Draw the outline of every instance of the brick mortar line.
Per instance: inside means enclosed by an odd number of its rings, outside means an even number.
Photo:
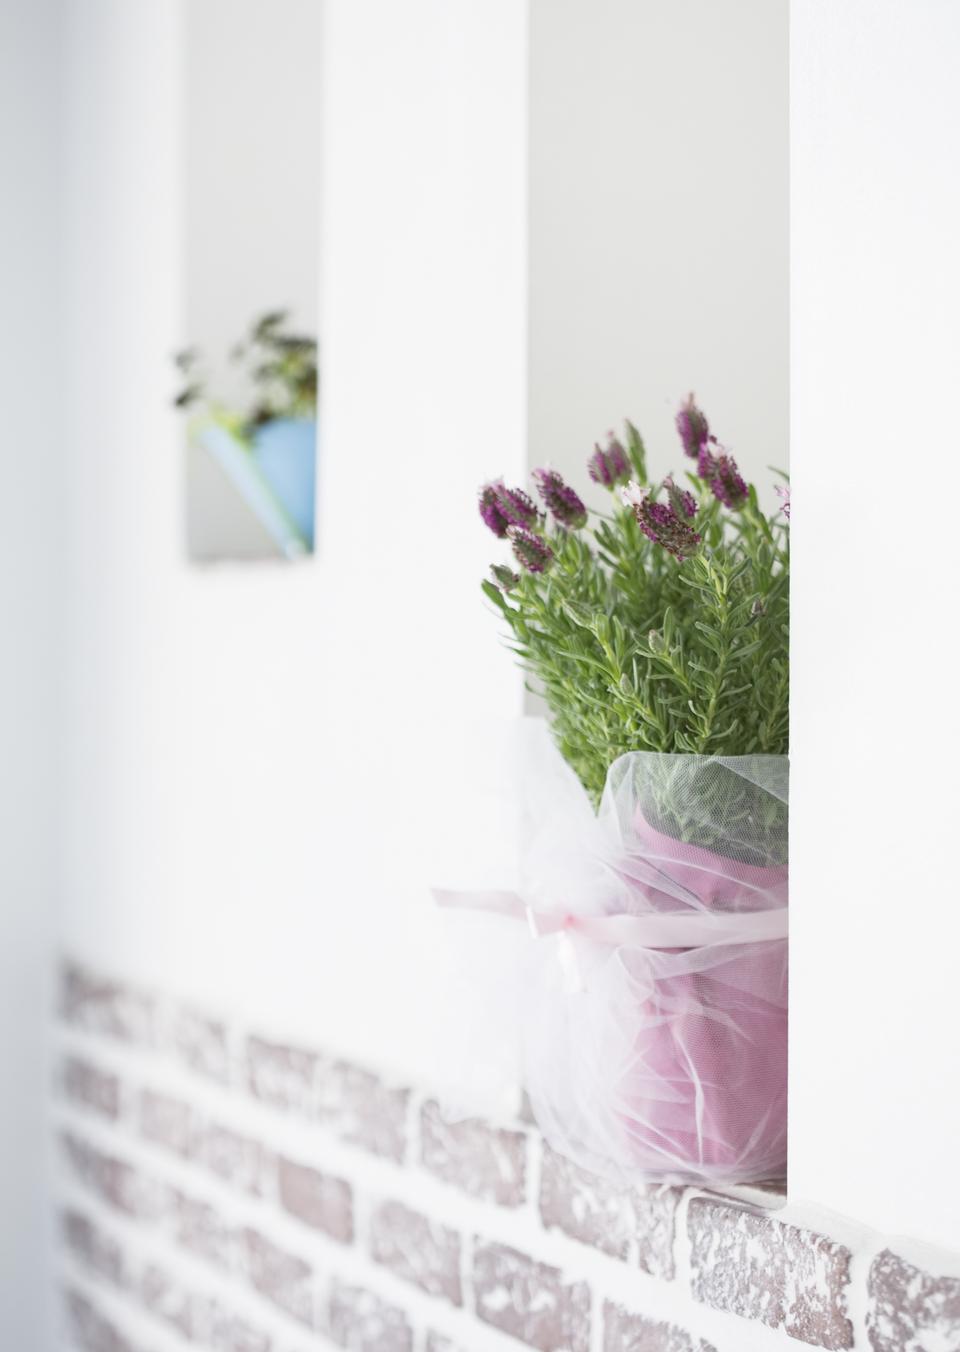
[[[696,1306],[692,1293],[691,1247],[687,1225],[687,1215],[690,1202],[697,1193],[692,1189],[685,1189],[680,1198],[674,1216],[674,1227],[673,1252],[675,1271],[674,1281],[680,1286],[686,1299]]]
[[[867,1331],[867,1316],[869,1307],[868,1278],[873,1263],[878,1253],[882,1250],[882,1246],[859,1249],[851,1248],[850,1278],[847,1290],[847,1312],[853,1326],[854,1334],[854,1349],[870,1347]]]

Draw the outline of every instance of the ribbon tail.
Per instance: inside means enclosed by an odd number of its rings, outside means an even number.
[[[528,909],[520,896],[516,892],[501,890],[461,891],[433,888],[432,893],[435,902],[440,908],[450,909],[483,911],[523,920],[527,918]]]

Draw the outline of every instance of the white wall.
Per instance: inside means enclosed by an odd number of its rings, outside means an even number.
[[[475,593],[490,551],[466,504],[489,473],[518,477],[525,463],[526,32],[524,7],[509,0],[330,0],[324,42],[322,333],[326,343],[320,558],[304,568],[189,569],[180,552],[179,424],[168,408],[168,353],[181,337],[182,37],[180,6],[127,0],[79,0],[70,7],[68,340],[74,361],[65,399],[72,494],[73,653],[64,942],[91,959],[414,1074],[430,1073],[431,1028],[445,992],[432,943],[426,887],[459,856],[462,880],[491,881],[493,842],[510,834],[502,793],[520,684]],[[956,365],[956,189],[946,153],[958,109],[948,63],[956,47],[956,10],[944,1],[844,5],[795,0],[795,370],[800,576],[796,615],[793,1191],[876,1224],[960,1245],[958,1198],[943,1167],[958,1133],[952,967],[948,796],[926,790],[955,752],[948,667],[930,694],[931,641],[951,612],[948,529],[934,516],[939,490],[904,525],[896,507],[898,457],[950,442],[949,392]],[[774,289],[758,299],[742,256],[728,291],[701,278],[718,235],[732,259],[751,172],[699,170],[727,210],[658,225],[657,249],[677,240],[710,304],[675,331],[637,320],[638,349],[605,367],[583,345],[608,343],[590,276],[570,278],[589,321],[569,358],[546,341],[544,277],[561,278],[565,258],[532,257],[531,456],[577,457],[619,413],[632,412],[657,445],[672,446],[672,402],[691,384],[748,467],[783,458],[782,302]],[[734,139],[758,124],[729,80],[710,109]],[[893,533],[882,570],[851,524],[868,511]],[[705,8],[687,34],[693,72],[707,63],[691,31],[729,55]],[[752,256],[765,276],[783,278],[780,236]],[[620,275],[653,277],[644,248],[617,256]],[[692,135],[688,101],[675,92],[662,121]],[[659,300],[688,296],[686,274],[671,261]],[[605,198],[618,184],[615,158],[584,199]],[[590,370],[590,405],[571,398],[578,369]],[[778,173],[768,142],[744,147]],[[530,154],[550,147],[534,113]],[[676,161],[649,143],[668,185]],[[535,207],[530,248],[549,248]],[[626,73],[619,66],[609,80],[615,111]],[[770,51],[780,51],[781,29],[769,18]],[[623,305],[648,317],[639,291]]]
[[[579,484],[593,443],[628,416],[645,436],[654,475],[680,470],[684,460],[673,423],[676,406],[693,389],[716,431],[771,503],[769,465],[788,465],[788,0],[643,0],[532,0],[530,79],[530,451],[533,464],[549,461]]]
[[[483,825],[498,821],[494,786],[504,775],[500,751],[520,702],[520,680],[498,645],[478,589],[490,552],[473,506],[477,484],[494,468],[520,473],[524,438],[524,11],[511,0],[332,0],[323,44],[325,210],[321,329],[326,343],[319,555],[306,565],[191,569],[180,548],[179,422],[167,406],[169,353],[182,331],[182,24],[179,6],[127,0],[82,0],[71,13],[69,102],[72,375],[68,405],[73,469],[74,674],[63,941],[84,957],[411,1074],[431,1070],[431,1028],[444,1004],[445,979],[429,951],[433,841],[462,837],[484,855]]]
[[[34,1349],[46,1347],[48,1299],[44,1279],[47,1203],[44,1152],[48,975],[52,934],[51,913],[56,881],[56,784],[60,719],[59,696],[63,659],[62,495],[58,470],[64,429],[58,417],[57,398],[62,379],[59,296],[58,217],[59,207],[58,104],[61,6],[58,0],[0,5],[0,172],[4,186],[4,206],[0,216],[0,287],[4,309],[0,326],[0,404],[3,408],[2,473],[0,496],[0,613],[3,617],[0,681],[0,1079],[0,1347]]]
[[[958,174],[960,7],[946,0],[794,0],[792,38],[793,421],[796,545],[793,634],[792,981],[791,1185],[796,1197],[814,1197],[867,1222],[960,1248],[960,1050],[957,992],[956,786],[954,776],[960,744],[954,708],[957,603],[954,531],[955,390],[960,362],[960,182]]]

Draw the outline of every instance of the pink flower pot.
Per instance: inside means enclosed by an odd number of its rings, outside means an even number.
[[[687,949],[623,951],[620,957],[643,993],[637,1004],[634,1061],[618,1088],[628,1158],[647,1174],[679,1172],[699,1177],[747,1181],[782,1176],[786,1168],[787,1089],[787,939]],[[638,815],[635,823],[637,844],[646,856],[670,862],[671,880],[688,888],[707,912],[735,915],[786,903],[787,869],[749,866],[660,835]],[[653,884],[634,882],[641,911],[677,911],[678,900]]]
[[[780,758],[750,758],[742,776],[735,757],[719,764],[700,757],[649,757],[635,752],[614,766],[597,823],[597,906],[582,888],[557,933],[539,944],[538,973],[527,1002],[526,1056],[528,1089],[536,1118],[553,1147],[594,1170],[637,1181],[734,1183],[784,1177],[787,1153],[787,865],[756,863],[750,833],[761,836],[774,855],[785,856],[785,776]],[[652,827],[640,805],[650,798],[644,774],[666,761],[681,763],[682,819],[689,835],[721,840],[729,854],[685,842]],[[776,783],[768,799],[757,775],[758,764]],[[705,803],[715,819],[698,817]],[[698,772],[712,765],[709,782]],[[565,975],[557,980],[558,956]]]

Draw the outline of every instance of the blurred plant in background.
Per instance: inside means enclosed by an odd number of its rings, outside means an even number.
[[[255,318],[246,337],[230,349],[230,362],[239,369],[249,394],[233,408],[209,395],[210,381],[200,350],[188,347],[173,358],[184,383],[173,401],[177,408],[196,413],[190,424],[190,439],[218,464],[227,483],[214,485],[213,507],[197,508],[194,557],[217,557],[216,532],[222,528],[224,509],[238,497],[255,525],[251,535],[245,523],[240,533],[242,553],[252,538],[258,550],[265,534],[268,545],[290,559],[312,552],[314,545],[317,443],[317,340],[291,331],[286,310],[276,309]]]
[[[230,362],[245,368],[252,393],[252,403],[248,409],[234,412],[230,419],[241,433],[250,436],[258,427],[278,419],[315,417],[317,404],[317,344],[314,338],[297,334],[289,330],[287,310],[275,310],[263,314],[252,323],[248,335],[230,350]],[[227,413],[209,398],[209,379],[200,350],[191,346],[177,353],[173,360],[185,383],[174,399],[175,406],[185,410],[204,405],[223,416]]]

